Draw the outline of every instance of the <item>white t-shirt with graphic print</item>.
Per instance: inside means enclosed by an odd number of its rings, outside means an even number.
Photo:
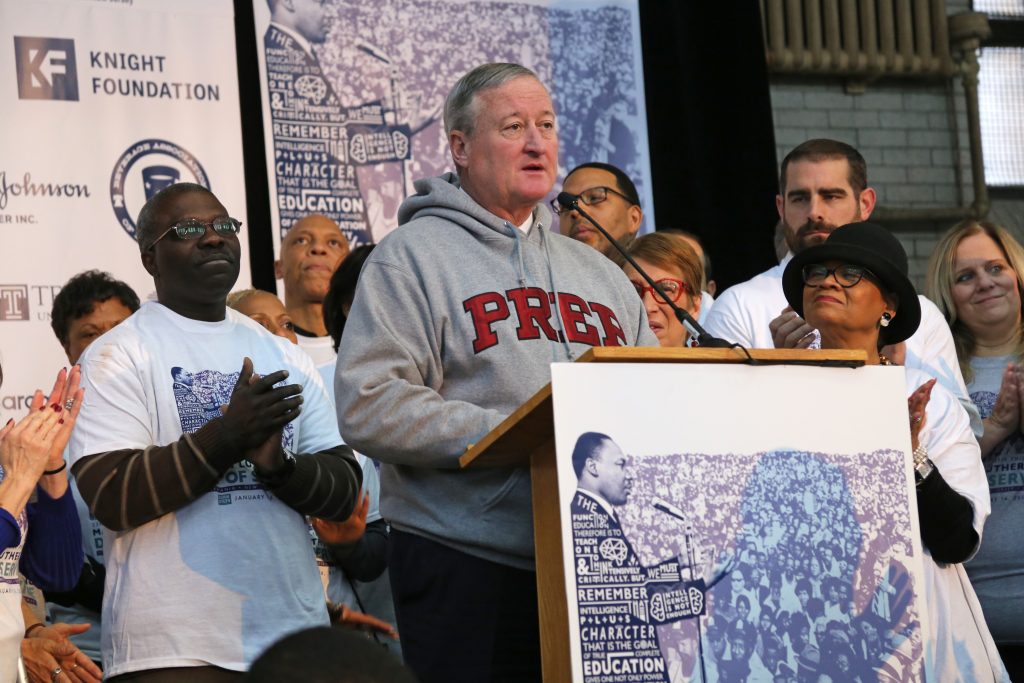
[[[27,513],[23,510],[16,518],[20,533],[19,543],[0,552],[0,681],[14,681],[17,675],[17,664],[25,626],[21,609],[22,595],[19,574],[19,564],[25,541],[27,528]],[[0,467],[0,482],[3,478],[3,469]]]
[[[304,517],[277,499],[254,478],[251,464],[244,460],[232,466],[216,486],[185,507],[130,530],[115,534],[104,528],[106,579],[103,610],[103,664],[107,677],[147,669],[210,664],[241,672],[269,645],[290,632],[328,623],[323,593]],[[71,445],[72,464],[89,454],[172,443],[220,415],[220,406],[227,403],[245,357],[253,359],[254,371],[262,376],[284,368],[290,373],[286,382],[304,385],[302,413],[285,431],[284,444],[297,453],[314,453],[341,443],[331,403],[310,358],[297,347],[267,331],[247,317],[229,309],[221,322],[202,322],[183,317],[152,300],[131,317],[92,343],[81,361],[86,394]]]

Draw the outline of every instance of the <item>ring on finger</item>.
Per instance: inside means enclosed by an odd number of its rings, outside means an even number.
[[[71,411],[72,410],[75,403],[75,402],[74,398],[69,398],[65,401],[64,406],[67,411]]]
[[[921,415],[917,415],[912,418],[912,422],[915,426],[916,425],[921,423],[923,419]]]
[[[59,666],[52,670],[51,675],[51,681],[55,682],[63,672],[63,669]]]

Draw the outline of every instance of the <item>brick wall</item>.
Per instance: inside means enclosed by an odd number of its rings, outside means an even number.
[[[969,144],[964,95],[958,79],[948,83],[890,79],[869,84],[861,95],[848,93],[843,79],[773,77],[771,91],[778,160],[799,143],[810,138],[827,137],[844,141],[858,148],[867,161],[869,183],[878,193],[880,206],[895,208],[951,207],[973,202]],[[940,235],[953,224],[947,223],[891,223],[887,226],[899,236],[910,258],[911,277],[921,287],[928,259]],[[989,217],[1008,227],[1024,240],[1024,201],[995,200]],[[969,0],[949,0],[946,5],[951,14],[969,9]]]

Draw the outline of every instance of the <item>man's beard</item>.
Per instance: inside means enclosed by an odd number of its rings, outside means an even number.
[[[834,230],[840,226],[823,222],[808,221],[798,229],[795,234],[791,236],[787,235],[787,244],[794,255],[799,253],[810,247],[823,243]],[[823,232],[826,233],[824,235],[818,234]]]

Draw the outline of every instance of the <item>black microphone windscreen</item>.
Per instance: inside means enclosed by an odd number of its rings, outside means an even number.
[[[564,208],[568,209],[572,209],[574,203],[577,199],[577,196],[567,192],[560,192],[557,197],[557,202]]]

